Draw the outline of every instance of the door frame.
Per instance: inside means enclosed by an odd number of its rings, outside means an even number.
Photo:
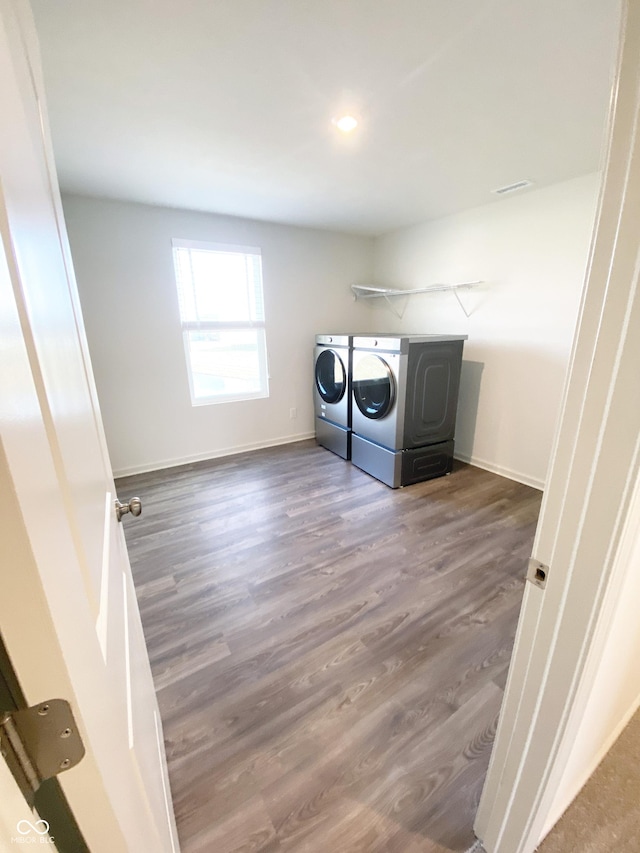
[[[640,4],[626,0],[622,5],[620,48],[612,101],[605,167],[586,280],[560,420],[532,554],[549,568],[545,589],[527,583],[495,746],[474,826],[488,853],[531,853],[558,816],[559,787],[585,711],[611,627],[615,608],[629,564],[629,541],[638,540],[640,524],[640,402],[637,386],[640,342],[640,237],[636,228],[640,202]],[[571,800],[584,780],[571,780]]]

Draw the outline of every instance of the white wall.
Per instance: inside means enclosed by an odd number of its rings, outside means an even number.
[[[374,271],[376,284],[406,288],[479,279],[486,283],[461,295],[472,314],[467,320],[451,293],[417,295],[408,299],[402,320],[396,319],[380,301],[371,300],[371,325],[409,332],[456,332],[469,334],[465,347],[456,440],[456,456],[539,488],[544,485],[583,284],[599,186],[599,175],[588,176],[518,195],[456,215],[389,234],[376,242]]]
[[[312,356],[314,335],[319,332],[347,332],[364,328],[369,313],[352,299],[349,284],[371,278],[372,239],[207,214],[77,196],[64,196],[63,203],[100,402],[113,467],[116,474],[130,473],[312,436],[314,428],[312,389]],[[270,373],[270,396],[266,399],[191,407],[173,269],[171,237],[261,246]],[[297,419],[290,419],[290,408],[297,408]]]
[[[544,484],[581,291],[600,177],[591,175],[386,235],[378,240],[207,214],[77,196],[64,196],[63,202],[112,463],[117,474],[146,470],[311,436],[314,428],[311,389],[313,336],[320,331],[462,332],[470,335],[465,348],[456,439],[456,456],[540,488]],[[257,245],[262,247],[271,382],[269,399],[194,407],[190,403],[171,256],[171,237]],[[451,293],[410,297],[401,321],[380,301],[354,303],[348,285],[369,282],[406,288],[480,278],[486,283],[461,295],[472,314],[467,320]],[[297,408],[297,419],[289,419],[290,408]]]

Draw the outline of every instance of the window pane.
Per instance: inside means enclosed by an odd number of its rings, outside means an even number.
[[[182,321],[244,322],[264,321],[260,255],[210,250],[175,248],[174,253]]]
[[[195,331],[185,332],[192,376],[193,396],[195,400],[217,397],[266,395],[265,352],[264,329],[250,329],[246,330]]]
[[[174,239],[173,249],[178,295],[193,404],[268,396],[267,366],[264,306],[262,288],[261,255],[259,247],[201,243]]]

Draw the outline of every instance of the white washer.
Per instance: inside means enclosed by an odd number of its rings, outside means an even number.
[[[316,439],[318,443],[345,459],[351,459],[351,354],[352,337],[348,335],[317,335],[314,353],[314,400],[316,420]]]

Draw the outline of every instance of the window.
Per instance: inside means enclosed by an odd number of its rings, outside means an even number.
[[[192,401],[193,405],[268,397],[268,388],[266,342],[261,266],[261,253],[259,248],[207,243],[174,239],[172,243],[182,327]]]

